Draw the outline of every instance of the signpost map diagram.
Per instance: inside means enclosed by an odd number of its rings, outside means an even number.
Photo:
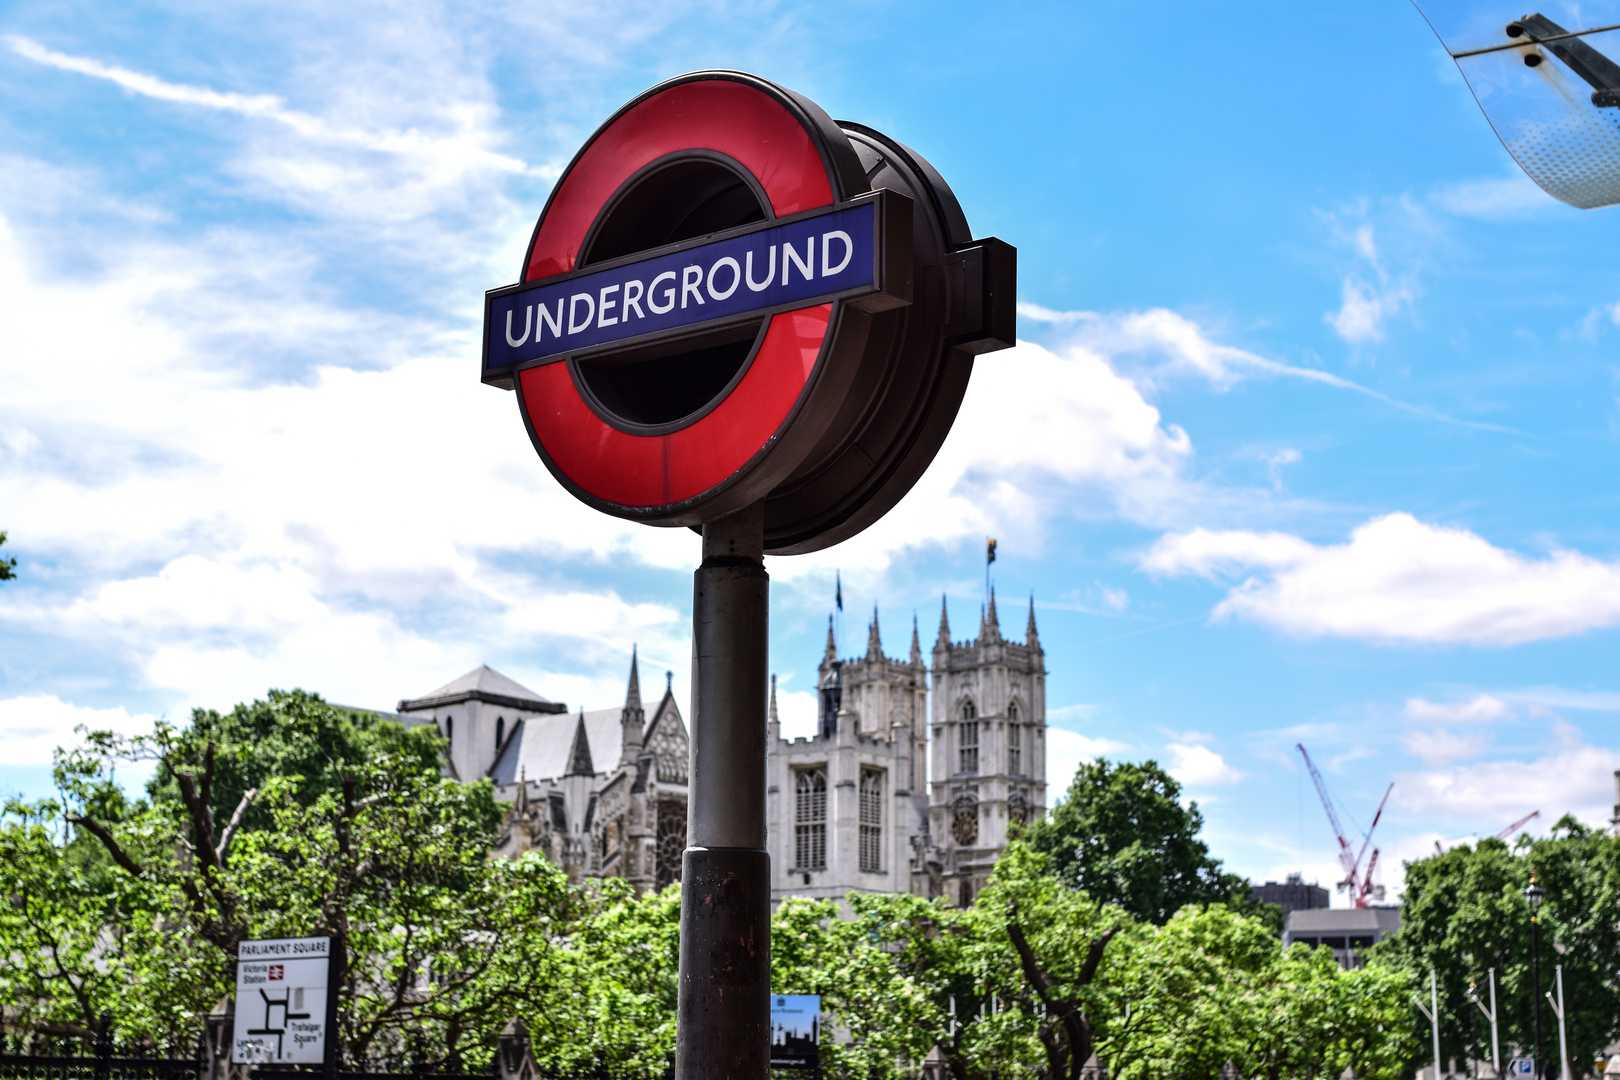
[[[233,1062],[253,1064],[277,1063],[322,1064],[325,1058],[328,983],[331,960],[331,939],[327,937],[243,941],[239,946],[234,1017]]]

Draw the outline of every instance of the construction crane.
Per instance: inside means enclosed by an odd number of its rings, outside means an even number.
[[[1340,822],[1324,780],[1302,743],[1296,745],[1312,778],[1339,845],[1338,857],[1345,876],[1337,883],[1338,888],[1349,892],[1354,907],[1367,907],[1367,898],[1376,891],[1372,883],[1373,871],[1378,859],[1379,851],[1374,848],[1364,875],[1360,872],[1360,867],[1393,786],[1387,788],[1371,823],[1364,836],[1360,851],[1355,851]]]
[[[1495,839],[1505,840],[1534,818],[1539,817],[1539,808],[1522,817],[1495,834]]]
[[[1495,839],[1504,841],[1528,822],[1539,816],[1539,809],[1520,818],[1494,835]],[[1434,844],[1437,854],[1441,855],[1445,854],[1445,849],[1440,841],[1436,840]]]

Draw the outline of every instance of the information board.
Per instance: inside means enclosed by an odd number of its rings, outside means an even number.
[[[818,1063],[818,1052],[820,1025],[820,995],[776,995],[771,998],[771,1024],[770,1063],[772,1067],[815,1067]]]
[[[329,980],[333,944],[328,936],[303,938],[245,941],[239,944],[234,1017],[233,1062],[257,1064],[272,1063],[319,1064],[324,1061],[327,1033]]]

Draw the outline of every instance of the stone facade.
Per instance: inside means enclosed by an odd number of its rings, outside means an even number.
[[[790,895],[837,899],[852,889],[947,897],[964,905],[981,889],[1005,844],[1008,821],[1036,819],[1045,813],[1045,667],[1031,603],[1025,643],[1002,638],[993,593],[974,641],[953,643],[944,606],[930,674],[914,624],[909,658],[901,661],[884,655],[875,611],[864,656],[839,660],[831,625],[820,669],[818,728],[810,738],[781,739],[773,682],[767,744],[768,845],[772,856],[773,901]]]
[[[433,722],[447,741],[447,771],[459,779],[491,778],[497,799],[509,806],[495,854],[508,857],[536,849],[560,865],[573,882],[592,877],[623,877],[643,889],[661,888],[678,878],[685,843],[689,743],[687,729],[666,677],[666,691],[648,718],[641,699],[638,663],[633,655],[624,705],[614,708],[570,712],[484,666],[425,697],[399,703],[402,722]]]
[[[1007,826],[1011,820],[1029,821],[1044,816],[1046,805],[1045,668],[1031,601],[1024,643],[1008,641],[1001,635],[993,590],[976,639],[953,643],[943,604],[938,636],[933,649],[929,826],[930,843],[921,870],[928,880],[926,895],[947,895],[964,907],[983,887],[1006,841]]]
[[[865,656],[840,661],[830,620],[826,650],[820,666],[818,727],[815,736],[782,740],[773,679],[767,741],[767,843],[772,856],[773,900],[789,895],[841,899],[848,891],[901,892],[911,891],[916,840],[926,820],[927,675],[914,626],[910,659],[902,661],[884,656],[875,610]]]
[[[773,677],[767,726],[767,843],[772,857],[772,900],[790,896],[841,898],[850,891],[909,892],[965,905],[980,891],[1004,846],[1009,821],[1040,818],[1046,810],[1045,662],[1031,605],[1024,643],[1002,638],[993,592],[974,641],[952,642],[945,607],[929,665],[925,664],[915,620],[907,658],[885,656],[875,610],[864,655],[840,659],[831,624],[819,670],[817,731],[810,737],[782,739]],[[446,772],[460,780],[489,777],[508,810],[495,854],[510,856],[537,849],[562,866],[571,880],[613,875],[652,890],[678,879],[685,842],[690,746],[687,728],[669,685],[651,713],[642,706],[638,663],[633,655],[624,704],[612,708],[571,712],[484,666],[423,697],[399,702],[399,719],[407,725],[433,723],[446,740]]]

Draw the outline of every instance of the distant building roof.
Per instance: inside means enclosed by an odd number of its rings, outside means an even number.
[[[487,774],[500,786],[515,784],[521,776],[531,780],[558,778],[569,774],[575,754],[577,729],[582,725],[594,771],[607,772],[618,766],[623,742],[622,707],[523,718]]]
[[[1401,924],[1401,910],[1397,907],[1368,907],[1364,908],[1327,908],[1294,910],[1288,914],[1285,932],[1288,936],[1307,935],[1324,935],[1375,934],[1380,937],[1398,930]]]
[[[400,712],[419,711],[476,700],[530,712],[559,714],[567,712],[565,704],[550,701],[484,664],[420,698],[400,700],[398,707]]]

